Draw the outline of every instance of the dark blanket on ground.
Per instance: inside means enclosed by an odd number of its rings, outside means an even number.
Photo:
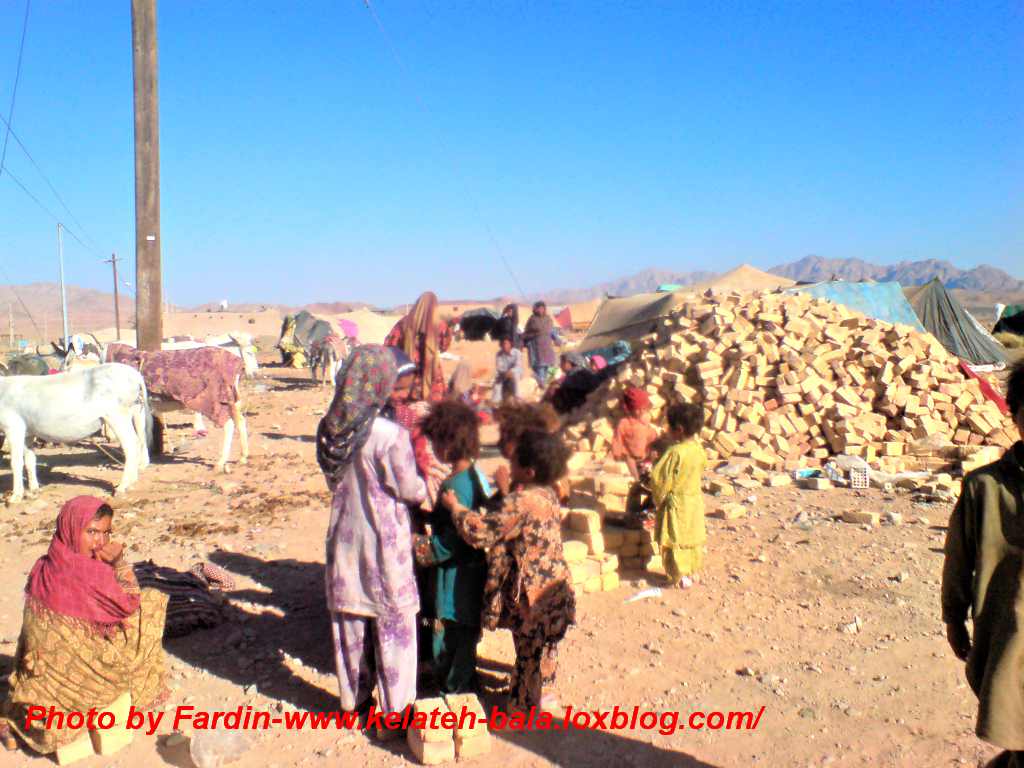
[[[128,364],[140,371],[150,395],[156,395],[173,400],[213,421],[217,427],[223,427],[230,417],[230,406],[238,400],[237,382],[244,369],[243,360],[226,350],[210,347],[186,350],[143,352],[127,345],[111,344],[108,348],[106,361]]]
[[[140,588],[153,588],[169,596],[164,633],[166,637],[181,637],[196,630],[219,626],[225,619],[223,608],[224,596],[211,591],[207,582],[191,573],[181,572],[171,568],[159,566],[149,561],[134,564],[133,569]]]

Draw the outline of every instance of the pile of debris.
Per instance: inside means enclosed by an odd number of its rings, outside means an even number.
[[[759,470],[765,485],[786,480],[770,480],[770,474],[820,466],[834,454],[857,456],[884,472],[943,471],[966,461],[965,469],[992,460],[1015,440],[1010,421],[983,393],[979,381],[965,376],[957,362],[933,336],[857,314],[840,305],[801,294],[733,294],[694,298],[665,319],[616,379],[594,393],[565,432],[577,449],[570,469],[592,468],[608,453],[622,390],[630,384],[647,389],[657,413],[667,402],[684,401],[703,403],[707,423],[702,436],[710,460],[744,461]]]

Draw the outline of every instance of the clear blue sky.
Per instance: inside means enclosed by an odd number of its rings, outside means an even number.
[[[167,290],[173,302],[363,300],[385,304],[407,301],[429,287],[448,297],[491,296],[515,291],[497,251],[506,254],[526,292],[587,285],[650,267],[724,270],[744,261],[763,267],[813,254],[883,262],[940,257],[963,267],[988,262],[1024,278],[1024,7],[1021,3],[805,2],[445,2],[376,0],[374,7],[409,70],[399,66],[362,0],[302,3],[162,0],[159,7],[163,246]],[[76,215],[98,254],[132,257],[134,245],[130,0],[33,0],[13,126]],[[15,282],[56,280],[55,223],[6,178],[0,178],[0,261]],[[0,113],[7,117],[25,2],[2,0],[0,4]],[[109,267],[69,238],[66,250],[68,281],[108,289]],[[6,163],[49,208],[72,223],[12,141]]]

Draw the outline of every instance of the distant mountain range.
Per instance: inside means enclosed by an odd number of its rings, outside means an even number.
[[[947,261],[933,259],[901,262],[894,265],[877,265],[858,259],[828,259],[817,256],[808,256],[795,262],[776,266],[767,271],[801,282],[818,282],[835,278],[848,281],[874,280],[878,282],[894,281],[906,286],[924,284],[937,277],[947,288],[986,292],[1015,292],[1024,291],[1024,281],[1016,279],[1003,270],[987,265],[982,265],[963,271]]]
[[[800,282],[817,282],[835,279],[850,281],[895,281],[904,286],[921,285],[937,277],[949,288],[977,292],[1000,294],[1012,294],[1024,292],[1024,281],[1016,279],[1003,270],[985,264],[964,271],[945,261],[932,259],[887,265],[877,265],[858,259],[828,259],[817,256],[808,256],[797,261],[772,267],[769,272]],[[603,296],[624,296],[656,290],[659,285],[670,283],[690,285],[712,279],[720,274],[708,271],[678,272],[661,269],[646,269],[633,275],[589,287],[548,292],[543,295],[551,303],[573,303]]]

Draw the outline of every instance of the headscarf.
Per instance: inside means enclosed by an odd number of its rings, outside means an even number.
[[[628,386],[623,395],[623,401],[625,409],[630,415],[636,415],[650,408],[650,399],[646,391],[635,386]]]
[[[327,413],[320,421],[317,432],[317,460],[328,481],[329,487],[334,488],[357,453],[367,441],[373,421],[387,403],[399,377],[413,372],[414,366],[400,350],[377,345],[365,345],[357,348],[350,354],[337,376],[335,394]]]
[[[600,355],[594,355],[591,359],[592,366],[596,371],[600,371],[606,368],[608,364],[604,357]]]
[[[107,634],[139,609],[139,595],[127,593],[117,581],[114,570],[109,564],[78,552],[84,530],[106,503],[101,499],[90,496],[78,496],[65,503],[57,518],[55,532],[46,554],[37,560],[30,573],[26,587],[27,596],[53,612],[88,622],[103,634]]]
[[[400,347],[411,360],[418,360],[422,375],[422,389],[420,393],[415,393],[418,399],[428,400],[432,390],[435,369],[440,353],[437,315],[438,301],[436,294],[428,291],[420,296],[409,314],[404,318],[402,336]]]

